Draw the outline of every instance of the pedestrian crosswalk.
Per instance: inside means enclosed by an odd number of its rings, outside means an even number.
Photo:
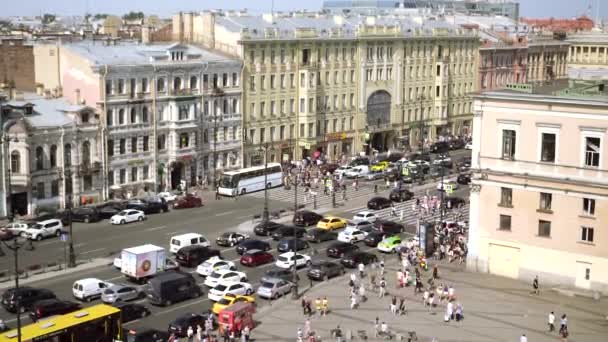
[[[316,193],[316,208],[330,208],[327,212],[345,215],[348,220],[356,213],[367,209],[365,205],[353,207],[348,207],[348,202],[356,198],[370,199],[375,196],[381,196],[388,197],[389,191],[384,184],[380,182],[360,182],[358,191],[353,189],[352,184],[347,188],[346,195],[346,199],[344,201],[342,192],[336,192],[335,199],[337,206],[333,207],[333,203],[332,195],[324,195],[322,189],[318,190],[313,189],[311,194],[305,194],[302,187],[298,189],[298,204],[305,205],[305,209],[314,210],[314,198]],[[421,198],[426,195],[432,196],[438,194],[435,189],[436,183],[425,184],[427,185],[413,187],[415,188],[411,189],[415,195],[413,199],[408,201],[394,203],[395,208],[394,215],[391,208],[387,208],[374,211],[380,218],[399,222],[406,226],[416,224],[417,220],[426,221],[440,220],[441,214],[439,210],[431,211],[425,213],[421,211],[417,213],[412,206],[416,198]],[[289,190],[282,187],[269,190],[269,198],[273,200],[289,203],[293,206],[295,192],[293,187]],[[444,220],[468,220],[469,205],[467,202],[463,207],[444,211]],[[244,195],[245,197],[249,196],[257,198],[263,198],[265,192],[261,191]],[[374,185],[378,185],[378,193],[376,194],[374,189]]]

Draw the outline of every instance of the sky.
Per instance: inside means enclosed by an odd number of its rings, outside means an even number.
[[[45,13],[51,13],[69,15],[81,15],[86,12],[98,13],[122,14],[132,11],[142,11],[147,14],[157,14],[163,17],[168,17],[178,11],[193,11],[220,7],[224,9],[238,9],[247,8],[251,11],[260,12],[269,12],[272,6],[273,0],[129,0],[0,0],[1,16],[26,15],[39,15]],[[569,18],[580,15],[586,12],[590,4],[593,4],[592,17],[596,15],[595,4],[602,3],[600,10],[600,17],[608,18],[608,1],[604,0],[520,0],[520,11],[522,16],[529,17],[564,17]],[[314,10],[321,8],[323,0],[274,0],[275,10],[309,9]]]

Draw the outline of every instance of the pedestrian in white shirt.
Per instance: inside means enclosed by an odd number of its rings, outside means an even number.
[[[361,279],[362,279],[364,275],[364,270],[365,266],[362,262],[358,264],[359,275]]]
[[[520,342],[526,342],[528,341],[526,335],[524,334],[522,334],[520,338]]]
[[[549,332],[553,332],[555,328],[554,324],[555,322],[555,316],[553,311],[549,313],[548,320]]]

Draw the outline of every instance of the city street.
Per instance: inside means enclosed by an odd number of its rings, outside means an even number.
[[[253,236],[253,216],[259,214],[263,207],[264,192],[252,193],[237,199],[225,198],[219,201],[214,200],[212,193],[206,192],[205,197],[205,206],[197,209],[174,210],[165,214],[150,215],[148,221],[118,226],[112,226],[107,222],[88,224],[75,223],[74,230],[75,247],[79,260],[94,258],[107,258],[108,266],[51,278],[26,285],[47,288],[53,291],[59,298],[72,299],[71,286],[75,280],[90,277],[94,277],[121,284],[127,280],[110,264],[112,259],[123,248],[149,243],[168,248],[170,236],[190,232],[198,232],[203,234],[214,244],[215,238],[224,231],[237,230]],[[188,312],[203,312],[210,308],[211,304],[206,296],[207,290],[202,283],[204,278],[194,275],[204,290],[204,296],[198,299],[179,303],[169,307],[151,307],[153,316],[126,324],[128,328],[139,327],[154,327],[162,329],[178,315]],[[331,208],[331,196],[326,196],[320,193],[318,197],[318,213],[331,214],[351,219],[354,213],[365,209],[367,200],[374,196],[374,183],[362,182],[359,190],[355,191],[349,186],[346,203],[337,195],[337,208]],[[59,260],[63,257],[63,244],[59,239],[53,238],[35,244],[36,250],[20,252],[21,265]],[[269,204],[271,211],[293,208],[293,190],[277,188],[269,191]],[[416,218],[411,209],[412,200],[396,204],[397,212],[404,211],[404,223],[410,235],[415,233]],[[269,264],[255,268],[246,268],[239,265],[238,269],[247,273],[249,282],[256,287],[263,272],[275,266]],[[427,181],[423,186],[416,185],[413,189],[417,196],[437,194],[436,189],[437,181]],[[325,242],[318,244],[313,244],[311,249],[302,252],[306,254],[313,254],[313,249],[321,254],[313,256],[313,260],[325,257],[325,248],[332,242]],[[238,262],[239,257],[233,248],[219,248],[224,259]],[[3,268],[12,273],[12,254],[8,254],[1,259]],[[459,211],[448,211],[447,217],[457,217],[466,219],[467,205]],[[0,317],[12,327],[15,321],[15,316],[3,310]],[[309,282],[304,275],[305,269],[300,271],[300,286],[308,288]],[[468,187],[462,185],[453,195],[467,197]],[[376,211],[381,218],[390,218],[390,208]],[[387,196],[388,192],[381,181],[377,181],[380,190],[379,195]],[[291,214],[287,213],[277,222],[290,222]],[[304,195],[299,190],[299,203],[304,204]],[[467,151],[458,151],[455,155],[463,156]],[[264,306],[266,301],[258,299],[260,307]],[[12,286],[12,282],[5,282],[2,287]],[[312,209],[310,201],[305,208]],[[362,244],[361,250],[370,249]],[[182,269],[193,273],[194,269]],[[435,219],[440,215],[436,212]],[[398,221],[398,217],[392,219]]]

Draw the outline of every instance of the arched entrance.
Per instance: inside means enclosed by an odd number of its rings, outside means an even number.
[[[367,102],[367,125],[371,127],[375,126],[379,126],[387,124],[390,124],[391,96],[388,92],[383,90],[379,90],[371,94]]]
[[[184,172],[185,172],[183,163],[181,162],[174,162],[173,164],[172,162],[171,175],[171,189],[175,190],[177,188],[184,176]]]

